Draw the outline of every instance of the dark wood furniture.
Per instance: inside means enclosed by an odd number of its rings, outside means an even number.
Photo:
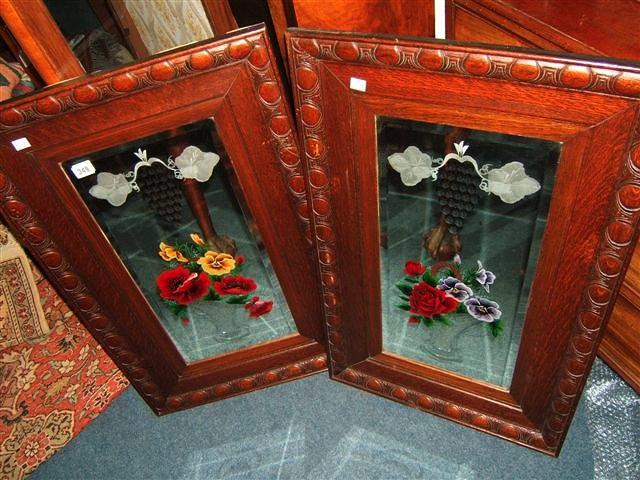
[[[640,3],[633,0],[609,0],[558,2],[545,2],[526,0],[452,0],[448,2],[447,19],[447,38],[458,40],[580,53],[640,61],[640,37],[637,33],[637,25],[640,18]],[[637,248],[615,306],[598,355],[636,390],[640,393],[640,274],[640,248]]]
[[[207,42],[114,71],[69,82],[3,105],[0,116],[2,166],[0,170],[0,213],[21,239],[65,299],[158,415],[265,387],[326,369],[319,283],[314,265],[308,261],[312,251],[304,175],[299,158],[291,117],[263,28],[239,30],[237,35]],[[158,321],[156,315],[74,188],[61,165],[66,161],[178,126],[209,118],[213,119],[236,176],[293,314],[299,333],[196,362],[187,363]],[[26,136],[32,146],[17,152],[10,142]]]
[[[311,186],[313,221],[323,285],[325,317],[328,328],[331,377],[337,380],[556,456],[559,452],[632,251],[640,207],[640,69],[595,61],[478,47],[294,30],[289,37],[290,62],[299,128]],[[512,382],[507,390],[383,351],[382,345],[376,138],[376,116],[395,117],[544,139],[563,143],[549,215]],[[366,80],[366,94],[348,87],[353,77]]]
[[[640,9],[636,0],[599,0],[563,2],[541,2],[533,0],[448,0],[447,23],[447,38],[459,40],[505,45],[540,48],[552,51],[562,51],[635,60],[640,60],[640,39],[634,33]]]

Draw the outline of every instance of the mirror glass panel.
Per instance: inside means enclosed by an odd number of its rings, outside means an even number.
[[[379,188],[383,346],[385,351],[503,387],[510,385],[549,206],[561,144],[534,139],[391,118],[379,117],[377,121]]]
[[[125,0],[45,0],[48,9],[78,59],[88,73],[116,68],[121,65],[144,59],[152,55],[187,44],[213,37],[214,33],[201,0],[155,0],[151,1]]]
[[[244,200],[232,167],[211,120],[205,120],[67,162],[64,166],[68,176],[186,361],[195,361],[295,333],[296,328],[257,227]]]

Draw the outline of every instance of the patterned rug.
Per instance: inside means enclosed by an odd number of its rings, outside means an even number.
[[[23,479],[40,464],[65,445],[105,409],[129,385],[125,378],[38,271],[34,268],[34,275],[44,312],[51,331],[47,337],[38,343],[29,344],[24,342],[0,351],[0,479]]]
[[[0,351],[26,341],[31,342],[39,341],[46,338],[50,330],[40,302],[37,288],[27,256],[21,247],[4,225],[0,223]]]

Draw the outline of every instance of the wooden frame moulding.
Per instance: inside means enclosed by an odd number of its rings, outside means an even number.
[[[322,282],[330,359],[330,373],[334,379],[552,455],[558,454],[597,350],[598,344],[636,241],[640,201],[640,68],[601,61],[505,50],[477,46],[291,29],[288,34],[291,74],[300,133],[311,191],[314,232]],[[375,116],[381,115],[531,137],[563,143],[557,177],[512,382],[508,390],[382,351]],[[352,77],[366,80],[366,93],[348,88]],[[558,282],[566,287],[553,289]]]
[[[305,184],[290,112],[263,27],[253,27],[116,70],[51,87],[0,106],[0,214],[18,235],[66,301],[155,412],[163,414],[243,393],[322,371],[326,368],[321,310],[320,289],[314,265],[307,259],[313,254]],[[62,169],[64,161],[206,118],[212,118],[235,170],[246,201],[256,222],[300,333],[196,362],[187,364],[155,317],[153,311]],[[11,146],[11,140],[27,137],[32,146],[19,152]]]

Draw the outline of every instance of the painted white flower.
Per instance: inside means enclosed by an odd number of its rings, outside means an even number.
[[[188,146],[175,160],[175,164],[184,178],[194,178],[200,182],[205,182],[211,177],[213,170],[219,161],[220,157],[216,154],[211,152],[204,152],[194,146]]]
[[[525,172],[523,164],[519,162],[510,162],[498,169],[491,170],[487,173],[488,187],[488,191],[500,197],[503,202],[510,204],[516,203],[525,197],[538,191],[541,187],[538,181],[528,176]]]
[[[403,184],[407,186],[413,186],[417,184],[422,180],[431,176],[433,170],[432,166],[433,158],[429,155],[420,151],[416,146],[408,146],[403,153],[395,153],[388,157],[388,162],[393,169],[400,173]]]
[[[132,187],[123,174],[119,174],[115,175],[108,172],[100,172],[97,176],[97,184],[92,187],[89,192],[93,197],[106,200],[112,205],[117,207],[125,203],[128,195],[132,191]]]

